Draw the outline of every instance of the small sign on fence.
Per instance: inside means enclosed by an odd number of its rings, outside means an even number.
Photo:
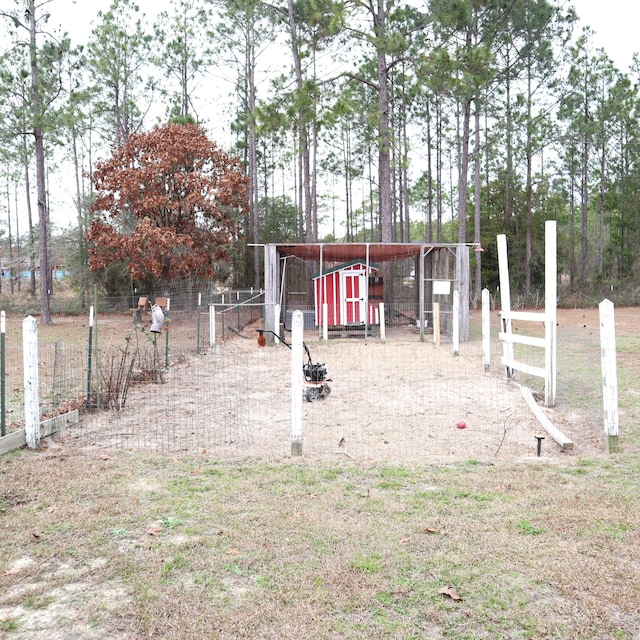
[[[450,295],[451,287],[451,282],[448,280],[433,280],[433,294],[436,295],[446,295],[446,296]]]

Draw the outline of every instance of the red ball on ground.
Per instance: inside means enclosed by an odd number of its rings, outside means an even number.
[[[464,429],[466,428],[466,424],[465,421],[461,420],[459,421],[458,421],[456,426],[460,429]]]

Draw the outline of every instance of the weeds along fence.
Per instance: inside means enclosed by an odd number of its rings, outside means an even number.
[[[137,323],[131,310],[97,314],[89,380],[89,322],[86,316],[54,318],[53,326],[40,326],[38,347],[41,418],[79,407],[83,420],[67,430],[67,441],[80,446],[210,454],[222,457],[279,457],[291,454],[291,351],[282,343],[259,348],[255,329],[262,327],[264,308],[249,295],[242,301],[225,299],[213,304],[177,305],[167,313],[168,332],[150,334],[148,317]],[[411,309],[405,306],[389,313],[385,343],[376,335],[333,335],[327,343],[320,339],[317,328],[306,329],[303,337],[313,360],[327,365],[331,394],[321,400],[303,403],[304,455],[382,460],[498,459],[534,455],[541,429],[525,405],[516,385],[507,382],[502,364],[497,312],[492,314],[490,370],[483,369],[480,311],[470,313],[470,339],[455,356],[445,331],[438,346],[429,330],[422,342]],[[551,411],[552,420],[575,442],[577,454],[603,450],[602,421],[602,385],[599,367],[600,348],[597,329],[588,331],[559,326],[558,331],[558,388],[556,408]],[[8,318],[6,348],[7,430],[21,428],[24,423],[20,320]],[[210,344],[211,311],[218,333],[214,344]],[[281,330],[287,342],[291,339],[284,310]],[[548,438],[543,449],[545,454],[560,452]],[[538,382],[518,378],[536,390]],[[539,356],[532,352],[518,357],[534,359]]]

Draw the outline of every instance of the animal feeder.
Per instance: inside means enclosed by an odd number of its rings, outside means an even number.
[[[379,305],[383,298],[383,282],[381,277],[377,276],[378,267],[361,261],[353,261],[330,268],[314,277],[315,318],[317,326],[323,326],[323,305],[327,304],[327,327],[349,327],[379,324]]]

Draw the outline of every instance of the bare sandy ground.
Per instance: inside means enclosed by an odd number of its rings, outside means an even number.
[[[445,340],[438,347],[430,339],[420,343],[414,327],[391,328],[385,345],[375,338],[333,339],[323,344],[314,331],[304,336],[314,361],[326,363],[329,370],[331,395],[312,403],[303,401],[303,456],[334,457],[339,456],[376,461],[425,461],[518,459],[537,456],[537,436],[544,435],[543,456],[596,455],[603,450],[603,436],[583,416],[566,405],[543,411],[574,444],[571,451],[563,450],[546,434],[525,403],[518,385],[507,381],[499,363],[499,353],[493,355],[491,371],[484,373],[480,342],[463,343],[457,356]],[[80,445],[106,448],[144,449],[180,453],[205,453],[222,457],[256,456],[273,460],[291,455],[291,353],[283,344],[259,348],[254,326],[244,328],[240,335],[228,333],[225,340],[204,352],[168,369],[163,383],[133,387],[122,412],[90,414],[70,436]],[[599,329],[598,309],[558,310],[558,328],[593,336]],[[622,335],[636,332],[638,310],[616,310],[616,322]],[[472,314],[472,323],[478,322],[479,312]]]

